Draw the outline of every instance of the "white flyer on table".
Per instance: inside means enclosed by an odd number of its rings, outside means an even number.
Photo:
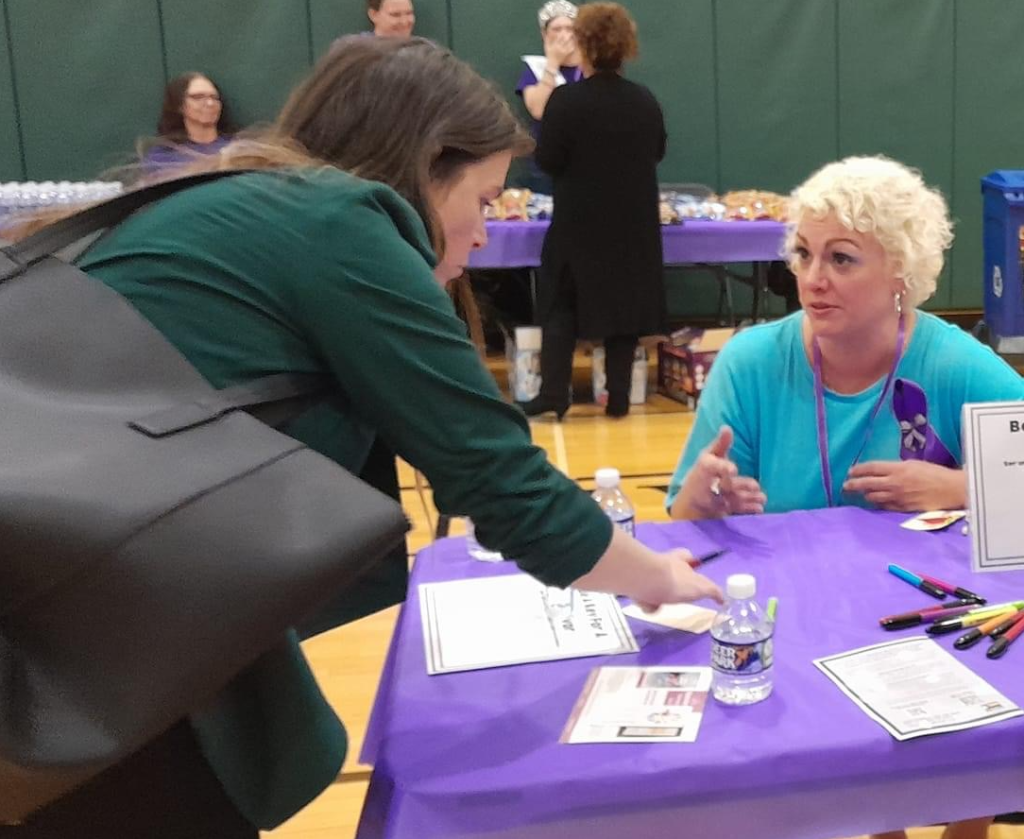
[[[878,644],[815,660],[814,664],[823,672],[851,699],[899,741],[926,735],[962,730],[1005,720],[1022,715],[1022,710],[930,638],[920,636]]]
[[[687,603],[665,604],[654,612],[645,612],[638,605],[630,604],[623,609],[624,614],[628,617],[694,634],[700,634],[709,631],[717,614],[715,610]]]
[[[1020,514],[1020,500],[1024,495],[1024,402],[965,403],[962,413],[962,432],[965,468],[967,475],[973,571],[1017,570],[1024,568],[1024,518]]]
[[[561,743],[614,743],[695,742],[711,686],[712,672],[710,667],[665,666],[661,667],[601,667],[592,671],[560,738]]]
[[[637,652],[638,646],[615,596],[603,593],[549,588],[527,575],[508,575],[494,577],[420,584],[419,593],[427,667],[429,675],[559,659]]]

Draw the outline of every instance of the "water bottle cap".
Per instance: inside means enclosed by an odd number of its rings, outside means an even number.
[[[597,487],[605,489],[613,488],[618,486],[620,482],[620,473],[618,469],[614,468],[599,468],[595,474],[595,480]]]
[[[755,596],[756,590],[756,582],[753,575],[744,573],[742,574],[733,574],[728,577],[726,583],[726,596],[732,599],[749,599]]]

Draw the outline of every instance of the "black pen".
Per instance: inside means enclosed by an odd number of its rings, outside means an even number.
[[[696,568],[704,563],[719,557],[728,552],[728,549],[722,549],[698,556],[688,558],[687,562],[692,568]]]
[[[1005,633],[1019,617],[1020,612],[1014,612],[1009,617],[1004,613],[997,613],[987,621],[978,626],[971,629],[954,641],[954,647],[958,649],[966,649],[978,643],[983,637]]]
[[[1006,651],[1008,647],[1024,630],[1024,613],[1017,616],[1018,618],[1012,627],[995,639],[986,653],[987,657],[995,659],[1001,657]]]

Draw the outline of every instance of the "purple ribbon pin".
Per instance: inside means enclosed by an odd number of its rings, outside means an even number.
[[[927,401],[923,388],[908,379],[897,378],[894,383],[893,398],[893,410],[900,429],[900,460],[921,460],[951,468],[958,468],[959,464],[941,440],[927,419]]]

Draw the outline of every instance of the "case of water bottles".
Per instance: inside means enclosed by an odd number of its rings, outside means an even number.
[[[84,206],[113,198],[123,192],[122,182],[110,181],[72,182],[68,181],[27,181],[23,182],[7,182],[0,184],[0,230],[13,225],[23,218],[37,211],[48,208]]]

